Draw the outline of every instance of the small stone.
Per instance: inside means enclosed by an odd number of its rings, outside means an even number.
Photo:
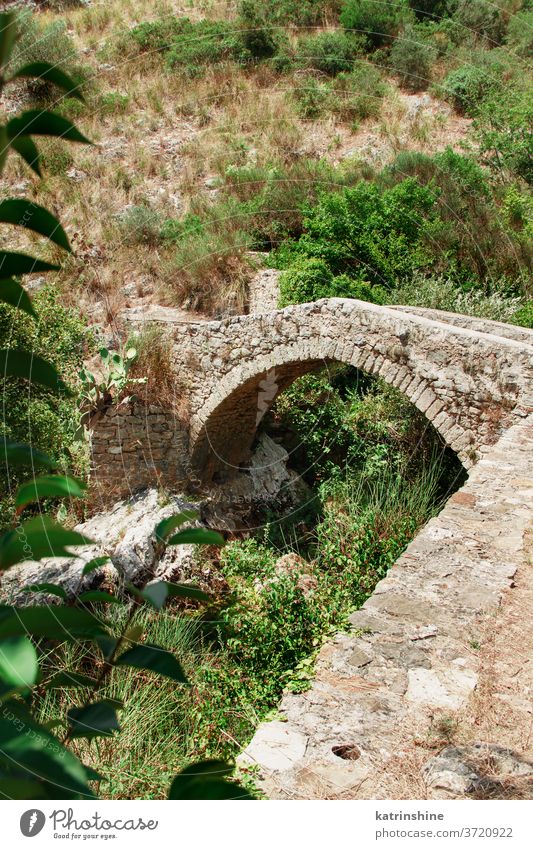
[[[360,668],[365,666],[372,662],[372,657],[365,653],[362,649],[356,648],[349,658],[348,663],[353,666]]]
[[[285,771],[291,769],[303,759],[307,747],[308,737],[292,729],[288,724],[276,720],[271,722],[260,725],[250,743],[237,759],[237,763],[241,765],[256,765],[274,771]]]

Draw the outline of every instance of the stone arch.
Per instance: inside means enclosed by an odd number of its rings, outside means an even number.
[[[430,381],[420,374],[409,361],[408,349],[396,345],[388,358],[365,346],[352,345],[348,355],[339,353],[337,340],[316,336],[290,344],[274,346],[271,351],[244,364],[237,365],[224,376],[211,396],[192,419],[190,433],[191,460],[200,477],[207,482],[218,476],[228,477],[236,473],[250,458],[256,431],[261,419],[279,394],[289,387],[298,377],[333,363],[350,365],[369,375],[382,377],[387,383],[400,390],[428,419],[448,446],[456,450],[458,442],[467,447],[456,452],[467,469],[473,464],[473,437],[446,408],[445,402],[439,399],[432,389]]]

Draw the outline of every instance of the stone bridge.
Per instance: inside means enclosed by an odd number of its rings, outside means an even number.
[[[533,332],[508,325],[435,311],[382,307],[354,300],[329,299],[260,314],[239,316],[219,321],[173,323],[163,311],[161,317],[173,333],[175,362],[181,392],[189,401],[189,449],[194,471],[205,481],[224,479],[248,463],[259,422],[278,395],[300,376],[333,363],[347,363],[398,388],[428,419],[469,470],[505,430],[533,408]],[[148,313],[142,320],[153,320]]]
[[[253,774],[270,798],[444,798],[460,796],[475,786],[470,761],[455,763],[461,747],[449,747],[433,757],[435,727],[461,721],[484,745],[471,747],[476,757],[491,758],[508,751],[491,745],[493,728],[514,728],[527,730],[532,708],[524,696],[533,686],[530,664],[508,676],[493,667],[494,638],[517,647],[527,645],[528,601],[533,593],[531,577],[533,472],[533,331],[450,313],[404,307],[386,308],[350,300],[332,299],[218,321],[187,322],[176,311],[160,308],[124,316],[135,325],[151,322],[163,324],[172,336],[178,394],[189,401],[188,428],[153,404],[110,411],[93,446],[106,498],[115,486],[126,495],[128,480],[138,487],[163,480],[175,490],[195,473],[207,482],[230,475],[249,459],[258,425],[277,395],[298,376],[336,362],[347,363],[398,388],[427,417],[470,472],[466,483],[416,536],[361,609],[350,616],[352,629],[325,642],[318,656],[313,684],[306,693],[285,693],[279,707],[279,719],[261,724],[239,761],[260,771]],[[515,760],[521,775],[533,776],[533,766]],[[525,747],[507,731],[506,741]],[[405,789],[406,775],[417,787]],[[505,618],[505,603],[515,612]]]

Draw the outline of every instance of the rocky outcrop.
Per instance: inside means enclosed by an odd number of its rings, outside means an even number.
[[[123,580],[141,583],[153,578],[183,581],[198,577],[194,556],[194,545],[169,547],[161,561],[157,557],[154,531],[158,522],[185,509],[195,509],[195,505],[175,495],[162,502],[158,492],[153,489],[138,494],[128,500],[119,502],[110,510],[98,514],[75,528],[93,543],[77,550],[78,556],[71,559],[55,558],[20,564],[3,574],[1,588],[3,597],[18,603],[28,603],[29,597],[23,591],[24,587],[38,583],[55,583],[61,586],[71,598],[77,595],[80,591],[102,585],[115,585]],[[83,578],[82,571],[85,564],[94,558],[105,555],[109,556],[111,562]],[[31,599],[44,600],[33,594]]]

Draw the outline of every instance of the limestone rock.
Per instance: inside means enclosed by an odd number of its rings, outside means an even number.
[[[2,578],[1,590],[4,597],[17,603],[28,603],[30,597],[22,591],[25,586],[35,583],[56,583],[63,587],[70,598],[83,589],[104,583],[115,583],[119,574],[132,582],[141,582],[151,577],[156,577],[168,579],[179,573],[180,580],[188,580],[194,572],[194,547],[190,545],[170,547],[160,562],[156,562],[154,529],[159,521],[185,509],[194,509],[194,505],[179,497],[172,497],[166,504],[160,504],[157,490],[147,490],[127,500],[119,502],[109,511],[97,514],[88,521],[77,526],[76,530],[95,543],[79,549],[80,557],[45,559],[39,562],[29,562],[18,565],[5,573]],[[86,562],[100,555],[108,555],[112,562],[83,579],[82,571]],[[31,596],[33,602],[38,596]]]

